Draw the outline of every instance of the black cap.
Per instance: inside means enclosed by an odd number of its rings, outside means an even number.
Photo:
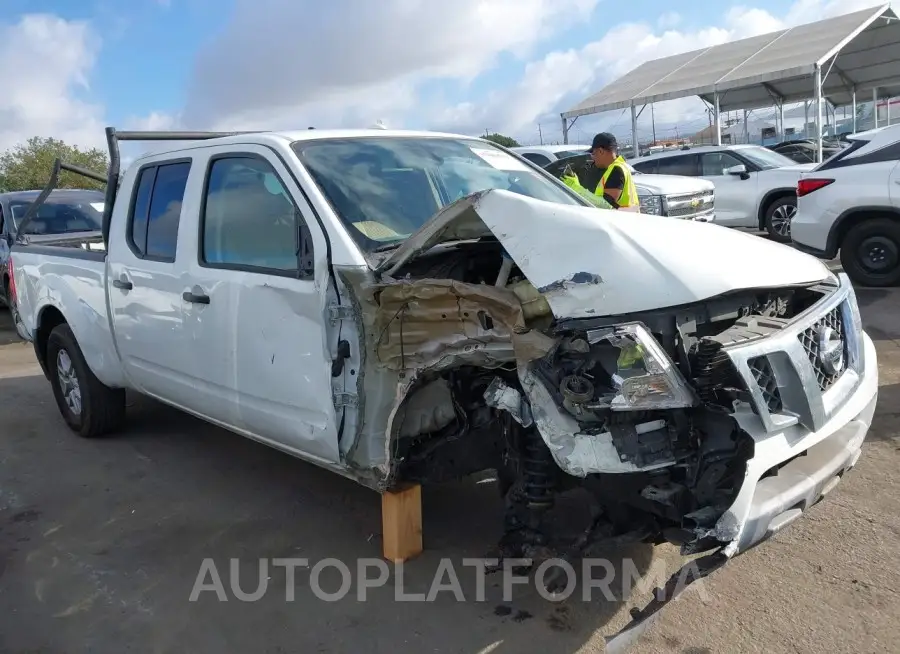
[[[598,148],[601,148],[606,150],[616,152],[618,148],[616,137],[612,134],[607,132],[598,133],[593,139],[589,153]]]

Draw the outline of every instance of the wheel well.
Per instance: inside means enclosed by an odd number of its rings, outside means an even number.
[[[35,333],[34,340],[34,344],[35,352],[42,367],[46,372],[46,358],[47,346],[50,334],[58,325],[63,324],[67,322],[61,312],[52,305],[43,309],[38,319],[38,326]]]
[[[768,210],[772,203],[782,198],[787,197],[796,196],[796,192],[792,190],[783,189],[781,190],[772,191],[767,195],[765,196],[760,204],[758,218],[760,231],[765,229],[765,217]]]
[[[886,209],[868,209],[860,208],[859,210],[853,211],[841,217],[839,221],[834,227],[833,233],[829,238],[829,251],[831,251],[831,245],[834,244],[834,254],[836,255],[841,246],[844,239],[847,234],[852,227],[859,224],[865,220],[883,218],[891,219],[896,222],[900,222],[900,215],[894,211]]]

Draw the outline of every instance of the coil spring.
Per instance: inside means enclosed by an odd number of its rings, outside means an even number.
[[[525,455],[523,461],[524,483],[524,495],[529,507],[542,509],[552,507],[554,498],[553,493],[555,485],[553,474],[554,463],[550,452],[540,435],[533,428],[525,432]]]
[[[714,368],[714,364],[721,347],[719,343],[712,341],[700,340],[697,345],[696,362],[697,391],[701,399],[706,402],[712,401],[714,393],[712,387],[712,377]]]

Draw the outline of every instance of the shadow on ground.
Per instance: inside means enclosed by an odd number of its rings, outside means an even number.
[[[6,434],[0,471],[0,635],[0,651],[118,652],[126,642],[132,651],[175,652],[486,652],[575,652],[600,629],[610,634],[625,621],[609,626],[630,591],[621,567],[627,557],[632,571],[643,575],[651,565],[653,547],[639,546],[609,555],[615,573],[612,602],[597,588],[586,603],[580,587],[562,604],[541,599],[533,583],[513,586],[505,599],[502,577],[487,576],[483,602],[478,601],[476,568],[462,566],[465,558],[484,558],[498,537],[502,506],[495,484],[469,481],[426,489],[424,503],[426,554],[391,573],[391,584],[369,590],[360,602],[358,559],[380,560],[380,506],[377,494],[340,477],[140,397],[129,409],[129,429],[117,437],[90,442],[69,433],[58,416],[47,381],[41,376],[0,379],[0,431]],[[338,594],[344,580],[333,565],[318,572],[298,567],[293,585],[288,584],[284,567],[267,566],[265,591],[259,601],[239,602],[232,587],[231,560],[238,560],[238,592],[251,593],[260,586],[259,559],[306,558],[310,564],[336,558],[349,568],[349,593],[336,603],[318,599],[310,588],[315,576],[323,593]],[[458,602],[450,589],[436,593],[434,602],[396,602],[398,578],[405,593],[428,595],[444,556],[450,560],[466,601]],[[220,601],[214,591],[201,592],[197,602],[188,601],[205,559],[211,559],[224,587],[227,601]],[[559,508],[560,521],[581,519],[585,510],[575,499]],[[604,579],[605,569],[597,568],[593,579]],[[366,572],[371,580],[379,576],[375,566]]]

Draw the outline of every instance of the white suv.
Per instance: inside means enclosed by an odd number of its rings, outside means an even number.
[[[626,163],[634,176],[634,182],[640,203],[641,212],[700,222],[715,222],[715,189],[713,184],[700,179],[670,175],[650,175],[641,173]],[[557,178],[561,177],[567,165],[571,165],[586,186],[595,187],[602,172],[594,167],[587,152],[589,146],[568,145],[564,146],[519,147],[510,149],[543,168]],[[549,163],[543,164],[544,159]]]
[[[802,172],[810,169],[816,164],[798,164],[786,157],[761,146],[751,145],[732,145],[728,146],[707,146],[663,152],[632,160],[631,165],[640,172],[655,174],[701,177],[714,183],[716,198],[716,223],[728,227],[766,230],[775,241],[790,242],[790,223],[796,209],[796,186]]]
[[[851,145],[803,175],[798,184],[798,211],[792,222],[792,238],[797,248],[825,259],[834,259],[840,251],[841,264],[853,282],[869,286],[893,286],[900,283],[900,124],[848,136]]]

